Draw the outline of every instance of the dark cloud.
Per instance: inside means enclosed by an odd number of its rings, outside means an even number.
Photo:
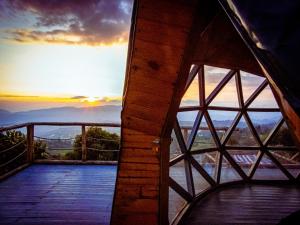
[[[6,0],[6,4],[12,12],[19,13],[28,13],[34,16],[36,21],[31,28],[27,27],[16,30],[10,30],[11,38],[17,41],[30,41],[61,42],[93,45],[104,44],[127,41],[130,23],[132,6],[132,0],[46,0]]]
[[[71,97],[71,99],[85,99],[89,97],[86,96],[75,96]]]
[[[98,101],[100,104],[101,105],[111,104],[114,105],[121,105],[122,101],[122,99],[120,98],[113,98],[105,97],[103,98]]]
[[[5,98],[22,98],[26,97],[31,98],[38,98],[41,96],[35,96],[21,95],[0,95],[0,97]]]

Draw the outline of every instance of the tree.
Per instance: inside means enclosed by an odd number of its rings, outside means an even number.
[[[91,127],[87,130],[86,135],[86,145],[88,150],[87,153],[87,159],[94,160],[112,160],[114,161],[118,159],[118,152],[114,151],[108,151],[111,150],[119,150],[120,146],[119,141],[120,143],[120,138],[117,134],[106,131],[99,127]],[[74,146],[73,144],[74,151],[73,155],[74,159],[81,159],[82,149],[81,151],[82,143],[82,135],[80,134],[75,137]],[[71,157],[73,153],[68,153],[67,152],[66,157]],[[103,151],[100,150],[105,150]]]
[[[0,133],[0,164],[5,164],[10,161],[12,161],[11,162],[1,168],[0,174],[3,174],[25,163],[26,161],[26,153],[23,151],[26,151],[27,147],[26,139],[26,135],[20,131],[13,130],[9,130],[4,133]],[[34,150],[35,158],[43,158],[42,156],[45,152],[46,148],[46,144],[38,140],[39,141],[34,141]]]
[[[270,144],[270,145],[287,146],[293,146],[294,144],[293,138],[292,137],[287,127],[282,127],[275,136],[272,140]]]

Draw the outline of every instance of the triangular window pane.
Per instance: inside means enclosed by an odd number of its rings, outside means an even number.
[[[186,144],[191,133],[191,131],[193,127],[197,116],[199,112],[200,111],[185,111],[183,112],[179,112],[177,113],[177,117],[182,134],[185,141]]]
[[[284,180],[288,179],[283,173],[274,163],[266,154],[264,154],[254,174],[253,179],[262,180]]]
[[[239,107],[239,104],[237,92],[235,78],[235,76],[233,76],[213,100],[210,104],[210,106],[215,106],[234,107]]]
[[[221,81],[228,73],[231,70],[222,68],[208,66],[204,66],[205,82],[205,97],[206,99]]]
[[[185,168],[184,164],[184,160],[181,160],[181,161],[177,163],[169,168],[169,176],[178,183],[181,187],[187,191],[188,191],[187,187],[186,178]]]
[[[195,193],[197,194],[203,191],[208,189],[210,187],[209,183],[205,180],[197,170],[192,166],[193,182],[194,180]]]
[[[261,140],[262,141],[263,141],[267,138],[269,134],[278,122],[282,117],[281,113],[279,112],[248,112],[248,114],[259,136]]]
[[[203,117],[197,132],[191,149],[192,151],[195,150],[212,148],[216,148],[216,144],[215,143],[211,132],[208,127],[205,117]]]
[[[268,86],[264,88],[262,92],[258,95],[250,105],[249,108],[279,108],[277,103],[271,90],[270,86],[268,84]]]
[[[216,152],[211,152],[197,155],[193,155],[193,156],[196,160],[210,176],[212,178],[216,181],[217,175],[217,167],[219,156],[219,152],[215,151]]]
[[[184,206],[186,203],[185,199],[184,199],[176,192],[171,188],[169,186],[169,209],[168,207],[169,213],[169,221],[171,222],[179,212]]]
[[[175,134],[174,129],[171,134],[172,142],[171,140],[170,149],[170,159],[172,159],[180,155],[181,155],[181,150],[178,143],[177,138]]]
[[[269,146],[278,146],[276,147],[283,146],[293,146],[295,145],[292,137],[290,133],[289,129],[286,124],[285,121],[280,128],[270,141]]]
[[[242,71],[240,71],[241,79],[243,94],[244,101],[247,101],[248,99],[259,86],[265,79],[266,78],[256,75],[252,74]]]
[[[213,124],[216,130],[218,136],[221,141],[224,135],[232,124],[237,114],[237,112],[225,111],[214,110],[210,110],[208,111],[211,118]]]
[[[270,151],[273,156],[292,174],[295,178],[299,175],[300,171],[300,151],[296,150],[289,150],[287,151]]]
[[[257,142],[255,138],[252,134],[250,129],[247,124],[243,116],[241,118],[231,135],[228,140],[226,144],[228,146],[258,146]]]
[[[227,150],[227,151],[231,156],[234,160],[247,175],[251,167],[255,162],[259,151],[257,150]]]
[[[227,160],[226,157],[223,156],[222,161],[222,167],[221,172],[220,183],[224,183],[239,180],[241,180],[241,178],[234,168],[232,166]]]
[[[182,98],[180,105],[180,107],[193,106],[199,106],[199,84],[198,75],[197,73],[195,77],[187,89],[183,97]]]

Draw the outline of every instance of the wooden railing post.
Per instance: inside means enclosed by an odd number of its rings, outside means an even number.
[[[33,124],[29,124],[28,126],[27,124],[27,161],[28,163],[32,163],[33,162],[34,146],[34,126]]]
[[[85,125],[82,125],[82,161],[86,161],[87,157],[87,153],[86,138],[86,134]]]
[[[186,144],[187,144],[188,140],[188,128],[183,128],[183,137]]]

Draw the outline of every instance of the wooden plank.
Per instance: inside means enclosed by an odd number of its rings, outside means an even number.
[[[113,193],[115,182],[116,170],[116,166],[82,165],[33,165],[23,170],[14,176],[12,176],[0,182],[0,224],[42,224],[46,225],[55,224],[70,224],[78,225],[85,224],[94,225],[99,224],[108,225],[110,221],[110,217]]]
[[[163,23],[172,26],[177,26],[186,27],[187,24],[191,24],[193,22],[192,21],[191,17],[185,16],[186,15],[193,13],[194,8],[194,4],[186,0],[186,4],[182,4],[177,2],[178,1],[158,1],[160,2],[152,1],[150,5],[149,2],[145,1],[141,1],[140,6],[139,13],[138,17],[140,17],[144,19],[150,20],[154,22]]]
[[[205,198],[196,203],[189,214],[181,224],[186,225],[227,224],[278,224],[281,219],[298,210],[300,206],[300,189],[292,185],[281,186],[279,185],[275,186],[267,185],[234,185],[236,186],[225,187],[216,191],[211,193]]]
[[[139,131],[145,132],[146,133],[150,135],[159,135],[161,131],[161,124],[156,122],[157,121],[152,121],[146,120],[142,118],[139,118],[131,116],[126,116],[122,118],[123,127],[125,127]],[[148,129],[145,129],[146,128]]]
[[[186,45],[185,44],[186,39],[189,28],[188,23],[185,28],[173,26],[169,26],[169,25],[151,21],[145,19],[139,18],[137,21],[136,38],[135,36],[136,39],[146,41],[160,45],[165,45],[175,47],[182,48]]]
[[[230,22],[225,13],[220,11],[214,18],[206,30],[202,33],[196,46],[196,52],[194,57],[193,62],[207,65],[225,68],[236,69],[240,69],[251,73],[258,74],[263,74],[262,70],[254,57]],[[221,34],[222,38],[220,36],[215,34]]]

